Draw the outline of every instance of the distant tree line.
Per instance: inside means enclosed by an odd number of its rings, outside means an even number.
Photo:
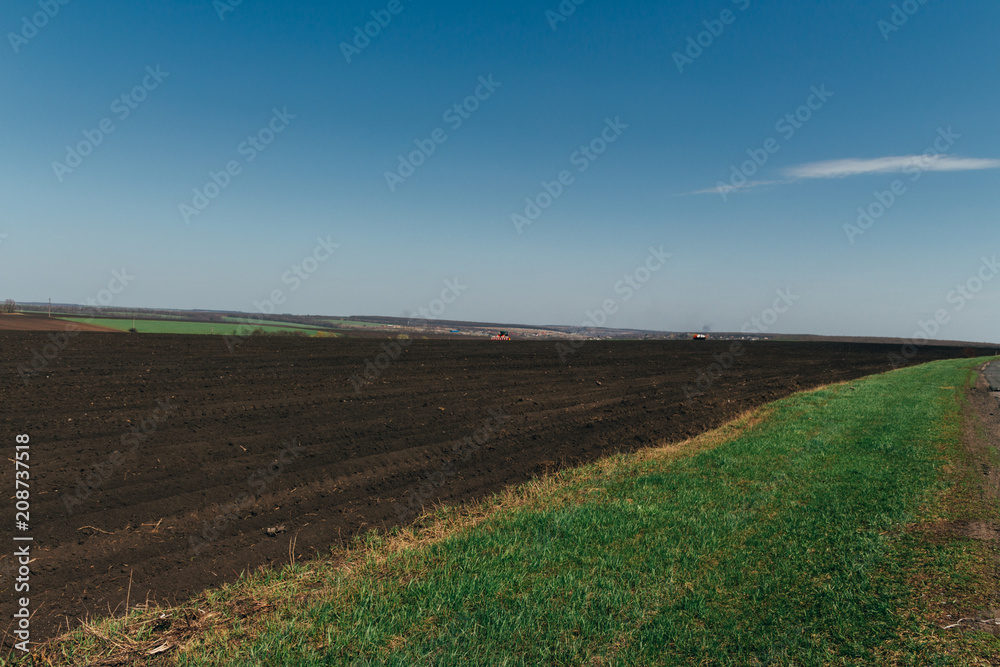
[[[53,313],[87,317],[104,317],[126,319],[136,318],[143,319],[162,319],[225,324],[232,322],[225,318],[249,318],[252,324],[266,323],[307,324],[324,326],[323,317],[251,313],[196,311],[186,311],[146,308],[52,304]],[[38,309],[45,310],[45,304],[38,304]]]
[[[0,303],[0,312],[5,313],[16,313],[16,301],[8,299]]]

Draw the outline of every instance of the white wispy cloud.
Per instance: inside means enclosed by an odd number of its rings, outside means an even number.
[[[933,155],[916,155],[894,156],[866,159],[853,158],[810,163],[789,167],[781,171],[787,178],[780,180],[764,180],[748,181],[738,184],[721,182],[714,187],[696,191],[690,194],[713,194],[720,195],[724,198],[733,193],[743,192],[764,186],[791,183],[799,180],[816,179],[832,179],[871,174],[968,171],[994,169],[1000,168],[1000,160],[994,159],[961,157],[941,153]]]
[[[808,179],[841,178],[859,175],[870,174],[931,172],[968,171],[1000,168],[1000,160],[961,157],[942,154],[928,156],[922,155],[895,156],[869,159],[846,159],[811,163],[787,168],[784,173],[792,179]]]
[[[715,187],[696,191],[691,194],[713,194],[726,195],[730,193],[770,185],[785,183],[790,182],[786,180],[767,180],[763,181],[751,181],[738,185],[734,185],[725,183],[721,183]]]

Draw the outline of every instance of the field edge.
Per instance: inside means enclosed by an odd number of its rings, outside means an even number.
[[[680,443],[606,458],[581,467],[564,470],[507,490],[482,501],[458,508],[438,507],[427,513],[411,526],[386,533],[377,530],[357,538],[353,545],[318,563],[288,566],[280,572],[262,571],[232,585],[203,594],[180,608],[134,611],[129,617],[87,624],[84,629],[56,639],[35,655],[36,664],[61,665],[84,659],[89,664],[177,664],[171,652],[209,637],[249,636],[266,627],[280,608],[298,609],[334,577],[378,577],[391,575],[390,564],[400,557],[462,536],[485,522],[523,510],[558,507],[578,502],[581,485],[685,458],[729,444],[764,425],[778,406],[871,380],[867,379],[816,388],[751,411],[723,426]],[[959,535],[927,546],[920,541],[927,533],[920,528],[930,521],[964,521],[970,516],[996,516],[996,499],[969,493],[976,488],[975,461],[969,458],[965,441],[971,425],[967,394],[983,359],[933,363],[965,370],[966,382],[952,388],[956,419],[941,424],[940,453],[957,465],[942,464],[939,491],[925,498],[912,520],[898,534],[902,548],[893,554],[894,563],[915,578],[915,599],[903,614],[916,625],[882,656],[886,664],[907,664],[902,646],[968,658],[978,651],[1000,651],[1000,641],[962,627],[961,634],[930,630],[941,618],[946,600],[957,593],[969,597],[971,591],[981,591],[993,549]],[[920,574],[932,568],[949,576],[928,588]],[[162,628],[164,616],[185,620],[187,633]],[[986,659],[955,664],[1000,664]],[[996,598],[996,580],[988,594]],[[886,374],[913,372],[908,368]]]

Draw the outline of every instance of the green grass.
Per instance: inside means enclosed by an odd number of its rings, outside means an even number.
[[[324,321],[335,327],[350,327],[373,328],[383,328],[389,325],[354,320],[332,319],[325,319]]]
[[[308,333],[314,331],[298,325],[267,325],[259,326],[252,324],[198,322],[184,321],[152,320],[140,320],[136,319],[135,326],[139,333],[168,334],[188,334],[236,336],[247,336],[254,330],[260,329],[268,333],[286,332],[287,333],[304,332]],[[130,319],[114,319],[65,317],[60,319],[71,321],[76,321],[98,326],[125,331],[130,331],[134,322]]]
[[[319,326],[296,323],[275,322],[273,326],[279,326],[284,328],[308,330],[313,331],[326,330],[329,328]],[[263,322],[268,320],[260,319],[255,315],[250,315],[243,317],[239,317],[225,316],[221,319],[226,322],[247,324],[248,320],[251,324],[254,322],[259,321]]]
[[[240,666],[279,665],[972,665],[979,656],[1000,656],[1000,640],[982,633],[942,631],[933,619],[951,604],[973,604],[995,590],[983,545],[961,537],[929,541],[904,526],[976,513],[1000,519],[996,503],[962,490],[976,480],[961,472],[962,397],[972,361],[938,362],[794,396],[770,406],[766,418],[754,418],[685,446],[618,457],[532,483],[489,500],[474,510],[441,509],[414,529],[366,536],[349,552],[321,562],[259,575],[196,600],[190,608],[219,614],[159,664]],[[56,653],[81,663],[109,647],[90,637],[60,647]],[[152,646],[163,640],[147,626],[130,640]],[[141,617],[102,630],[138,626]]]

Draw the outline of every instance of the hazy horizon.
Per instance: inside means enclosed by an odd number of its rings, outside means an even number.
[[[597,330],[622,331],[633,331],[643,333],[687,334],[704,333],[720,335],[789,336],[825,336],[851,338],[884,338],[888,340],[913,340],[919,347],[935,344],[939,341],[948,342],[991,345],[1000,345],[1000,340],[951,339],[941,336],[916,337],[908,336],[891,337],[848,335],[838,336],[802,331],[770,332],[760,318],[751,318],[749,330],[677,329],[649,329],[613,326],[609,324],[598,326],[587,322],[575,323],[499,321],[438,319],[415,313],[411,316],[398,316],[375,313],[298,313],[276,312],[274,316],[300,319],[319,318],[347,319],[352,318],[389,319],[402,319],[471,326],[488,325],[501,328],[528,328],[539,329],[556,328],[561,329],[587,327]],[[212,313],[245,316],[248,324],[267,321],[270,316],[262,314],[258,311],[244,311],[228,309],[201,309],[163,308],[152,306],[133,306],[127,308],[138,311],[182,313]],[[46,307],[48,302],[18,301],[19,307]],[[59,307],[86,308],[89,304],[55,303],[50,304],[54,310]],[[116,318],[115,306],[110,306],[104,315],[109,318]]]

